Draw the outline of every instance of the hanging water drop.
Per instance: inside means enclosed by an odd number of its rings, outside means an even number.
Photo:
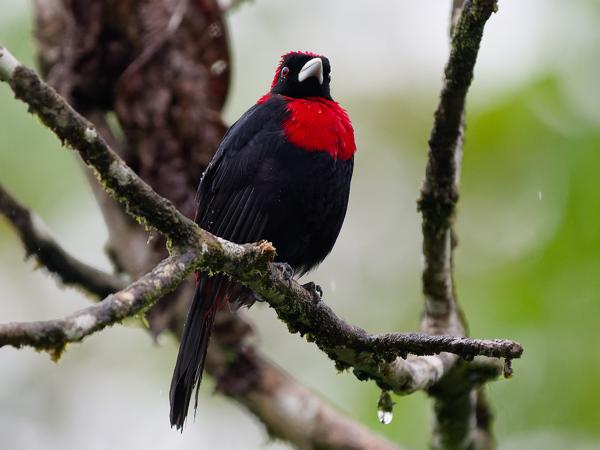
[[[394,404],[388,391],[382,391],[381,395],[379,399],[378,404],[377,415],[378,419],[381,423],[386,425],[391,423],[393,418],[393,406]]]
[[[387,425],[391,423],[393,418],[393,412],[389,411],[378,410],[377,414],[379,421],[383,424]]]

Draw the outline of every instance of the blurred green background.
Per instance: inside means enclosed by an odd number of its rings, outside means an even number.
[[[496,433],[500,449],[600,449],[600,153],[600,1],[506,0],[488,24],[468,101],[467,130],[457,231],[460,239],[456,257],[456,277],[459,297],[475,337],[518,339],[525,347],[524,357],[514,363],[515,377],[490,384],[488,390],[496,417]],[[331,256],[310,278],[323,286],[326,300],[343,317],[372,331],[415,330],[420,313],[420,221],[415,204],[424,171],[427,141],[447,53],[447,1],[290,1],[260,0],[241,7],[230,15],[234,76],[226,117],[233,121],[267,89],[279,54],[291,49],[309,49],[329,55],[333,66],[333,94],[348,110],[354,122],[359,149],[349,212],[340,240]],[[138,328],[117,326],[70,348],[57,366],[45,355],[5,348],[0,350],[0,449],[211,448],[288,448],[284,443],[270,441],[257,421],[219,396],[213,396],[211,382],[203,384],[198,415],[182,435],[168,428],[168,386],[177,344],[167,336],[154,343]],[[107,234],[75,156],[64,149],[0,84],[0,181],[42,216],[62,244],[80,258],[107,269],[109,265],[101,250]],[[278,363],[349,414],[409,449],[427,448],[432,405],[423,393],[396,399],[393,423],[385,427],[376,420],[377,388],[348,374],[337,374],[331,363],[315,347],[290,334],[269,309],[258,305],[248,312],[260,331],[262,346]],[[0,219],[0,317],[3,322],[58,317],[88,303],[79,292],[61,289],[48,274],[27,262],[12,230]],[[34,64],[30,6],[18,0],[4,0],[0,20],[0,42],[27,64]]]

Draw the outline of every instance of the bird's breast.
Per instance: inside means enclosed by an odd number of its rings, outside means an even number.
[[[283,122],[283,128],[287,141],[309,152],[320,151],[328,153],[335,159],[349,160],[356,151],[353,128],[347,113],[336,101],[314,97],[312,98],[286,98],[287,115]]]

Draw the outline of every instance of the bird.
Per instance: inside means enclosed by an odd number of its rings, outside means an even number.
[[[195,222],[202,228],[219,237],[239,244],[267,240],[276,248],[275,262],[286,263],[295,276],[301,276],[317,266],[331,251],[339,235],[347,210],[356,149],[353,126],[347,113],[330,95],[331,67],[328,57],[305,51],[291,51],[281,57],[269,90],[228,129],[201,179],[196,198],[197,208]],[[228,303],[232,305],[248,303],[247,289],[223,276],[198,272],[196,276],[196,289],[183,331],[170,389],[170,426],[183,430],[192,394],[196,386],[195,409],[208,345],[216,311]]]

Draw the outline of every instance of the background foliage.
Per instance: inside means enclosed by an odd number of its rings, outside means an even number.
[[[496,434],[502,449],[593,449],[600,443],[600,367],[598,321],[600,314],[600,94],[600,2],[584,0],[571,2],[529,0],[503,3],[487,26],[468,106],[468,124],[458,225],[457,286],[474,337],[506,337],[520,341],[525,348],[524,358],[515,363],[515,378],[490,385],[489,393],[497,416]],[[313,0],[300,3],[262,0],[241,7],[230,16],[235,78],[226,115],[233,121],[267,89],[278,55],[289,49],[309,49],[325,53],[332,59],[334,96],[348,109],[355,125],[359,150],[349,215],[335,252],[311,278],[323,286],[326,299],[342,316],[373,331],[417,329],[420,311],[420,224],[415,203],[424,170],[427,141],[447,47],[447,7],[437,2],[320,2]],[[0,447],[5,448],[158,448],[285,448],[281,443],[269,443],[260,427],[235,406],[211,394],[212,386],[205,382],[198,416],[182,436],[168,428],[167,391],[177,343],[167,336],[154,343],[133,325],[108,330],[70,348],[58,366],[43,355],[5,348],[0,353]],[[58,149],[59,144],[4,88],[0,90],[0,179],[25,203],[37,210],[68,250],[90,262],[109,268],[101,249],[107,233],[74,155]],[[325,356],[286,331],[269,310],[259,306],[249,312],[259,328],[263,347],[284,367],[353,416],[410,448],[425,448],[429,429],[429,405],[422,394],[397,399],[393,424],[385,427],[376,421],[377,389],[346,374],[337,374]],[[33,263],[22,264],[22,251],[6,223],[0,223],[0,315],[3,321],[57,317],[87,303],[78,292],[59,290],[43,271],[32,272]],[[0,41],[24,62],[35,64],[29,10],[17,0],[2,5],[9,11],[0,18]]]

